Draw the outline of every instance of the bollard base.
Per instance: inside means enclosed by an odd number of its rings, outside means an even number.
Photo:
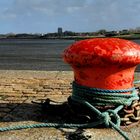
[[[121,120],[121,124],[120,124],[122,128],[127,126],[128,127],[133,127],[133,126],[138,124],[140,121],[140,100],[135,100],[135,102],[134,100],[130,106],[126,106],[121,110],[118,112],[119,117],[120,115]],[[83,105],[78,103],[75,101],[73,101],[69,96],[68,101],[69,105],[72,110],[76,113],[86,117],[88,118],[88,122],[93,122],[98,120],[98,116],[88,108]],[[108,110],[109,109],[115,109],[115,107],[113,106],[106,106],[102,107],[100,106],[96,106],[96,108],[100,110],[102,112],[104,112]]]
[[[47,99],[43,102],[37,104],[40,104],[42,108],[42,115],[47,114],[47,118],[49,116],[51,116],[51,118],[60,118],[60,120],[62,120],[67,123],[89,123],[98,121],[98,115],[90,110],[90,109],[82,104],[77,103],[77,102],[72,100],[71,97],[69,97],[67,102],[56,102],[49,99]],[[124,107],[121,111],[117,112],[121,119],[121,128],[130,127],[132,127],[136,125],[140,122],[140,100],[138,101],[136,100],[135,102],[134,100],[131,106],[128,106]],[[95,107],[102,112],[108,111],[106,110],[110,109],[114,109],[116,107],[112,106],[106,106],[104,107],[98,106]],[[106,126],[102,125],[96,126],[102,128]],[[32,102],[35,103],[37,102]],[[113,117],[112,120],[113,122]],[[57,121],[56,119],[55,121]]]

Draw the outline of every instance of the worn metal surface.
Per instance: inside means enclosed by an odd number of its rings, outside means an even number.
[[[89,87],[105,89],[127,89],[132,87],[133,85],[133,81],[134,71],[136,67],[140,62],[140,45],[137,44],[133,42],[121,39],[115,38],[98,38],[94,39],[91,39],[79,41],[70,46],[66,49],[65,50],[63,55],[64,59],[64,61],[71,65],[74,71],[74,74],[75,80],[78,84]]]
[[[140,121],[140,99],[138,102],[137,100],[133,102],[131,106],[126,106],[123,110],[123,116],[125,117],[121,118],[121,120],[122,124],[125,125],[130,125],[138,121]]]

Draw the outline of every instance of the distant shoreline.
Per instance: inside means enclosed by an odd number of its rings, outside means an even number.
[[[136,39],[140,40],[140,36],[112,36],[108,37],[102,36],[78,36],[74,37],[76,36],[72,37],[67,37],[63,36],[65,37],[55,37],[41,38],[30,38],[26,37],[12,38],[0,38],[0,40],[22,40],[20,39],[25,40],[81,40],[95,38],[118,38],[130,40],[135,40]]]

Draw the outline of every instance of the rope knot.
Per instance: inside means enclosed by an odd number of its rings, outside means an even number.
[[[102,113],[101,112],[101,116],[104,120],[104,123],[106,127],[110,127],[110,122],[112,122],[117,126],[120,127],[120,123],[121,121],[119,116],[115,110],[110,110],[112,109],[106,111]],[[112,121],[112,120],[113,120],[114,121]]]
[[[101,115],[101,119],[105,120],[104,121],[105,126],[108,127],[109,127],[110,123],[108,122],[112,119],[111,118],[108,112],[103,112]]]

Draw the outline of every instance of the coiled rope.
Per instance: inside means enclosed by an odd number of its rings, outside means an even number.
[[[98,118],[98,121],[90,123],[79,124],[55,123],[49,123],[47,122],[43,123],[26,125],[22,125],[6,127],[2,127],[0,128],[0,132],[13,130],[17,130],[31,128],[47,127],[62,128],[92,128],[97,126],[101,124],[105,124],[106,127],[111,127],[115,129],[117,131],[123,136],[125,140],[130,140],[125,132],[120,129],[120,123],[121,121],[119,116],[118,113],[124,106],[128,105],[128,106],[132,104],[132,101],[137,100],[139,100],[139,98],[137,90],[134,88],[127,89],[121,90],[105,90],[103,89],[91,88],[79,85],[75,82],[73,82],[73,92],[71,98],[73,100],[88,107],[92,111],[97,114]],[[96,106],[105,106],[107,105],[113,105],[117,106],[114,110],[110,109],[104,112],[102,112],[95,107]],[[115,118],[115,123],[111,120],[112,116]],[[123,94],[126,92],[133,92],[130,94]],[[136,82],[139,83],[140,83],[140,81]],[[117,94],[120,93],[122,94]]]
[[[118,113],[125,105],[130,106],[134,100],[139,100],[138,92],[134,87],[129,89],[119,90],[106,90],[95,88],[90,88],[85,86],[79,85],[75,82],[73,82],[73,92],[71,98],[73,100],[82,104],[83,104],[89,108],[90,108],[90,110],[97,114],[99,120],[102,122],[102,120],[104,120],[102,124],[105,124],[106,127],[111,127],[115,129],[117,131],[127,140],[129,140],[127,134],[120,129],[120,125],[121,121],[119,116]],[[117,106],[114,110],[110,109],[104,112],[99,111],[95,106],[108,106],[110,105]],[[111,117],[115,118],[115,122],[117,123],[112,122]],[[127,92],[131,92],[131,94],[123,94]],[[117,94],[120,93],[122,94]],[[139,82],[136,83],[139,83],[140,81]]]

